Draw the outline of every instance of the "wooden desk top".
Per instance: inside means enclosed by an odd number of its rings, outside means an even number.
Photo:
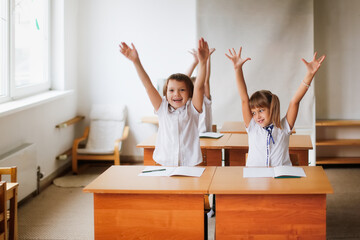
[[[247,134],[244,122],[240,121],[231,121],[227,122],[224,122],[220,131],[220,133],[234,133]]]
[[[297,178],[282,178],[278,179],[274,178],[243,178],[243,167],[217,167],[216,171],[211,184],[209,192],[211,194],[324,194],[333,193],[333,189],[327,177],[325,172],[321,166],[302,166],[305,172],[307,177]]]
[[[209,186],[216,169],[216,167],[204,167],[206,168],[201,177],[186,177],[176,176],[172,177],[158,176],[137,176],[146,166],[112,166],[82,190],[85,192],[96,193],[114,193],[137,194],[139,193],[144,194],[167,194],[171,193],[180,194],[207,194]]]
[[[224,147],[228,141],[229,137],[230,139],[231,134],[223,134],[225,135],[218,139],[204,138],[200,138],[200,146],[201,148],[212,149],[220,149],[224,148]],[[138,144],[136,147],[141,148],[154,148],[155,146],[157,134],[157,132],[150,137],[144,141]]]
[[[291,148],[291,150],[306,150],[313,149],[311,139],[312,138],[308,135],[290,135],[289,144],[289,148]],[[225,149],[248,149],[248,135],[246,134],[231,134],[226,144]]]

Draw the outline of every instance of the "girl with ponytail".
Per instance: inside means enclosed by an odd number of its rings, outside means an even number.
[[[238,90],[241,98],[243,117],[249,141],[249,148],[248,157],[246,162],[246,166],[271,166],[292,165],[289,156],[289,138],[297,117],[300,102],[307,91],[317,71],[325,58],[325,56],[316,59],[317,53],[315,53],[311,62],[302,59],[307,69],[306,75],[290,102],[286,116],[280,119],[280,103],[278,97],[269,91],[265,90],[258,91],[252,94],[249,99],[243,74],[242,65],[251,58],[241,58],[241,46],[238,53],[233,49],[229,49],[229,55],[225,54],[233,63],[235,72]]]

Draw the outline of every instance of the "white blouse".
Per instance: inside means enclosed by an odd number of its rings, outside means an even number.
[[[285,116],[280,122],[282,129],[280,129],[274,126],[272,134],[275,144],[270,140],[269,151],[269,166],[280,166],[285,165],[292,166],[289,155],[289,141],[291,130],[286,118]],[[267,166],[267,137],[268,133],[266,130],[256,123],[254,119],[251,119],[250,123],[246,131],[248,132],[248,136],[249,148],[248,157],[246,162],[246,166]]]
[[[207,132],[211,132],[212,130],[212,103],[210,99],[208,99],[204,94],[203,105],[202,109],[203,111],[199,117],[199,125],[198,130],[199,128],[199,133]]]
[[[161,105],[156,113],[159,119],[159,127],[156,141],[155,150],[153,154],[153,159],[158,163],[165,166],[195,166],[202,162],[202,157],[198,129],[199,117],[200,113],[195,109],[190,98],[182,108],[175,109],[169,104],[165,97],[163,97]]]

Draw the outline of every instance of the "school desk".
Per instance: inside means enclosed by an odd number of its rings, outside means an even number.
[[[244,122],[242,121],[225,121],[220,130],[220,133],[232,133],[243,134],[247,134]],[[295,129],[293,127],[292,134],[296,133]]]
[[[247,134],[244,122],[242,121],[228,121],[224,122],[220,130],[220,133],[232,133]]]
[[[225,135],[218,139],[204,138],[200,138],[200,147],[202,152],[203,158],[203,163],[200,165],[209,166],[222,166],[222,150],[224,147],[230,136],[230,134],[223,134]],[[153,134],[152,136],[137,145],[138,148],[144,148],[144,165],[155,165],[156,163],[152,158],[155,147],[156,140],[157,134]]]
[[[209,191],[210,194],[216,194],[216,222],[215,231],[217,240],[228,239],[326,239],[326,194],[334,192],[322,167],[305,166],[303,168],[307,176],[300,178],[284,178],[280,179],[270,178],[243,178],[243,167],[218,167],[213,178]]]
[[[93,193],[94,201],[94,219],[95,239],[204,239],[204,194],[207,194],[216,167],[204,167],[206,168],[201,177],[164,177],[137,176],[144,168],[144,166],[112,166],[82,190],[85,192]]]
[[[231,134],[225,146],[225,166],[245,166],[246,160],[246,155],[248,152],[248,134]],[[304,166],[308,166],[308,150],[313,149],[311,139],[309,135],[290,135],[289,146],[289,152],[291,160],[294,165]]]

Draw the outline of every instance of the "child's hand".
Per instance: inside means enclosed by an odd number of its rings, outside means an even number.
[[[309,73],[313,75],[317,72],[325,58],[325,55],[321,56],[320,58],[316,59],[317,55],[317,53],[316,51],[311,62],[307,62],[306,60],[302,58],[302,60],[305,64],[307,68],[308,72]]]
[[[121,42],[123,43],[119,44],[120,50],[121,53],[127,58],[133,62],[137,61],[139,58],[137,51],[134,45],[131,42],[132,48],[130,48],[125,42]]]
[[[208,44],[202,37],[199,41],[199,44],[197,54],[199,61],[202,62],[202,61],[206,62],[210,54],[209,53],[209,49]]]
[[[241,58],[241,54],[242,48],[241,46],[237,55],[236,52],[234,49],[235,48],[229,49],[229,51],[230,55],[226,54],[225,55],[233,62],[235,70],[236,69],[241,68],[244,63],[249,60],[251,60],[251,58],[247,58],[245,59]]]
[[[197,51],[194,49],[190,49],[192,50],[188,51],[192,56],[193,54],[194,59],[194,63],[198,64],[197,63],[199,62],[198,55]]]
[[[212,53],[217,49],[214,48],[210,48],[209,50],[209,54],[211,57]]]

